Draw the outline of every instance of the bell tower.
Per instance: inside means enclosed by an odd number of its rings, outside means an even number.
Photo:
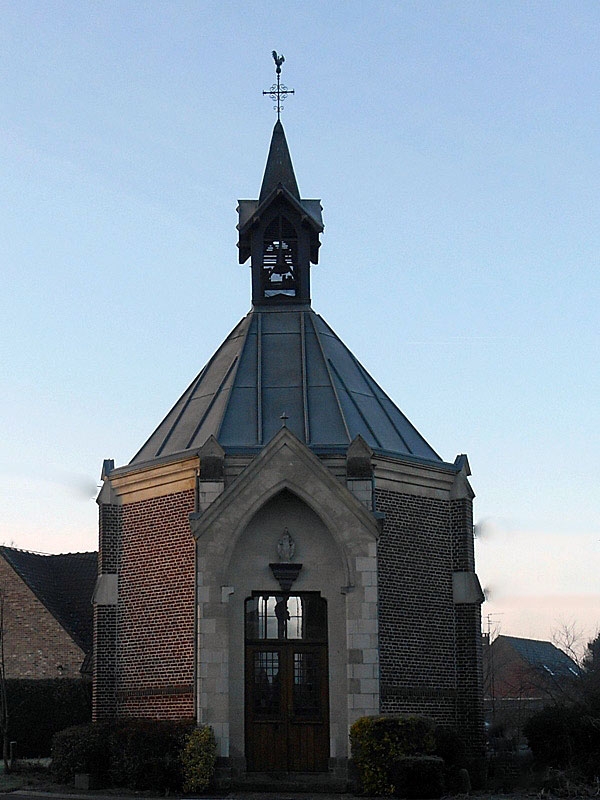
[[[261,188],[258,200],[240,200],[238,205],[239,221],[239,262],[244,263],[250,258],[252,274],[252,301],[254,307],[291,304],[310,305],[310,265],[318,263],[319,235],[323,230],[322,208],[319,200],[301,199],[280,115],[282,98],[294,91],[280,85],[280,74],[283,57],[273,53],[277,69],[277,83],[267,92],[275,101],[278,118],[274,128]]]

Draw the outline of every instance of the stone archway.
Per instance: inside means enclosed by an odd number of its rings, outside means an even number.
[[[244,602],[255,593],[272,593],[281,590],[268,564],[276,560],[276,544],[285,527],[298,534],[297,560],[305,565],[293,589],[297,593],[316,592],[326,599],[328,612],[328,673],[330,689],[330,757],[345,763],[347,756],[348,726],[359,714],[378,711],[376,565],[377,524],[371,515],[307,448],[284,428],[204,512],[190,515],[192,531],[197,541],[197,676],[198,720],[213,725],[221,753],[235,771],[246,771],[244,721]],[[355,664],[371,664],[373,677],[369,681],[353,679]]]
[[[344,568],[337,544],[318,515],[290,490],[283,490],[267,501],[250,521],[238,539],[226,573],[228,584],[236,587],[228,602],[229,644],[230,733],[232,750],[245,756],[247,769],[254,771],[302,772],[327,771],[330,757],[329,710],[331,704],[334,725],[344,724],[339,711],[346,708],[345,597],[340,590],[344,580]],[[288,591],[282,591],[269,565],[277,559],[277,544],[285,529],[292,538],[295,546],[294,563],[301,567],[297,578]]]

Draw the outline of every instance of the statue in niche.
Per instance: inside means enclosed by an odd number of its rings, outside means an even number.
[[[281,562],[291,562],[294,556],[295,550],[295,543],[289,532],[288,528],[286,527],[282,536],[278,541],[277,548],[278,555]]]

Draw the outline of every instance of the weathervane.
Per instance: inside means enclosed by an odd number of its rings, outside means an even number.
[[[270,90],[264,90],[262,95],[269,95],[271,99],[275,104],[273,108],[277,111],[278,121],[280,118],[280,114],[283,108],[283,101],[287,98],[288,94],[295,94],[293,89],[288,89],[285,85],[280,84],[281,66],[284,63],[285,59],[283,55],[278,55],[276,51],[272,51],[272,55],[276,66],[276,74],[277,82],[271,86]]]

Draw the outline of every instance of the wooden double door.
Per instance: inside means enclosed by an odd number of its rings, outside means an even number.
[[[308,642],[296,639],[276,641],[247,642],[245,671],[246,743],[247,770],[254,772],[324,772],[328,770],[329,748],[328,671],[326,643]]]

